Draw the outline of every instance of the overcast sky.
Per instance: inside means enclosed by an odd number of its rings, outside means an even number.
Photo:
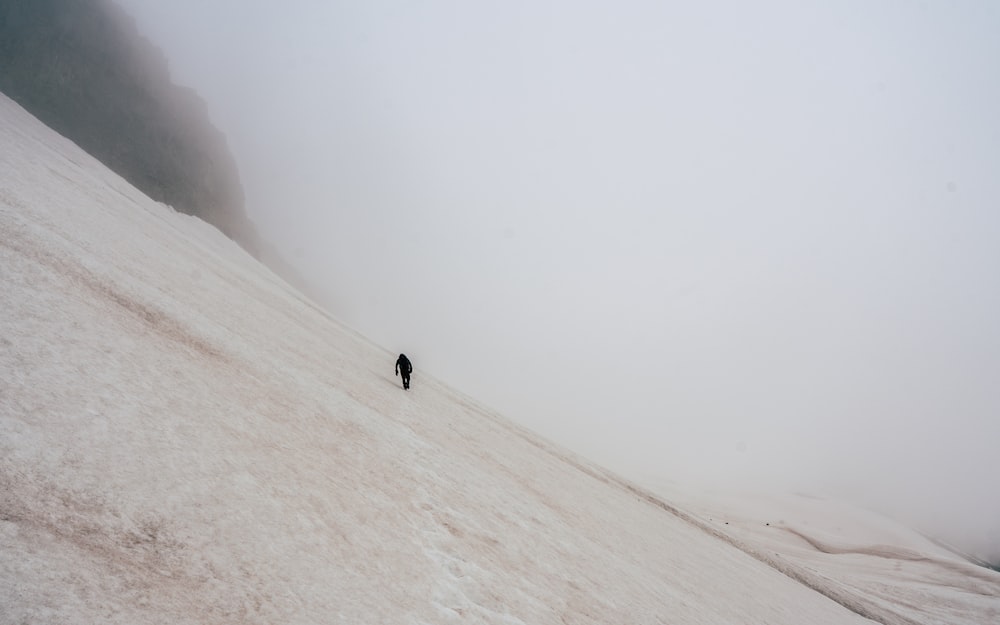
[[[198,89],[237,156],[252,220],[317,287],[334,314],[390,350],[407,352],[419,374],[430,372],[546,436],[635,477],[659,476],[685,483],[732,484],[738,480],[849,496],[1000,560],[1000,109],[1000,3],[985,1],[706,2],[541,0],[502,2],[120,0],[169,59],[175,80]]]

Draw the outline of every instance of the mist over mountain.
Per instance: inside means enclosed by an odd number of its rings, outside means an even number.
[[[243,192],[237,167],[224,135],[211,123],[205,103],[194,90],[173,84],[165,56],[137,30],[134,20],[110,0],[0,0],[0,90],[56,131],[70,139],[150,197],[213,224],[256,256],[261,251],[256,229],[245,213]]]
[[[730,2],[730,20],[718,21],[719,8],[646,2],[582,7],[560,1],[499,9],[449,3],[389,4],[241,3],[237,21],[228,2],[118,0],[169,59],[169,67],[147,42],[111,59],[197,88],[239,160],[249,214],[277,248],[261,245],[256,256],[302,290],[278,248],[327,293],[326,308],[364,336],[419,357],[419,365],[571,447],[634,475],[721,481],[755,473],[854,498],[998,563],[996,479],[986,460],[998,435],[995,404],[998,240],[995,123],[995,19],[969,7],[771,5],[749,9]],[[0,2],[0,48],[13,48],[15,25],[47,10],[69,32],[86,31],[94,49],[115,47],[81,15],[85,6],[120,15],[106,3]],[[141,153],[162,159],[174,149],[170,141],[151,141]],[[112,122],[101,133],[108,142],[123,130]],[[227,220],[199,214],[229,233]],[[52,33],[46,54],[66,37]],[[31,81],[50,73],[37,63]]]

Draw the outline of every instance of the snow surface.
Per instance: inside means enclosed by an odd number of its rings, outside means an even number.
[[[27,623],[305,623],[701,624],[1000,623],[1000,574],[976,567],[900,527],[827,502],[750,500],[724,500],[696,494],[655,494],[549,443],[421,372],[417,353],[412,390],[405,393],[392,373],[395,356],[339,324],[208,225],[156,204],[8,100],[0,98],[0,623]]]

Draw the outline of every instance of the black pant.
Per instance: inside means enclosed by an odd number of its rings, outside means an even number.
[[[408,389],[410,384],[410,372],[403,370],[405,371],[401,371],[401,375],[404,389]]]

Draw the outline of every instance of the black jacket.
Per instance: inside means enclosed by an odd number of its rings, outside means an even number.
[[[396,373],[398,374],[401,369],[404,375],[409,375],[412,371],[412,365],[409,360],[404,354],[400,354],[400,355],[396,362]]]

